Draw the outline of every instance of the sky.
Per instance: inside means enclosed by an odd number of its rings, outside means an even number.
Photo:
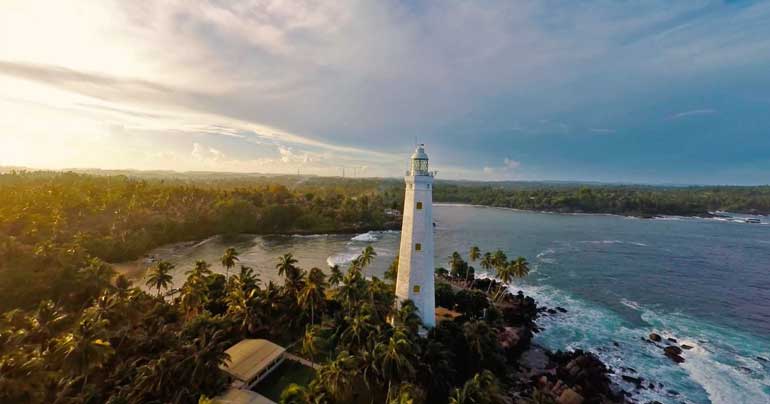
[[[397,177],[402,175],[415,143],[424,143],[439,178],[487,180],[549,180],[697,184],[770,184],[770,1],[452,0],[218,1],[0,0],[0,165],[58,169],[65,168],[141,169],[316,174]]]

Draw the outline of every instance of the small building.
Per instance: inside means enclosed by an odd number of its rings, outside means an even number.
[[[225,351],[229,355],[229,359],[220,368],[230,375],[234,380],[232,387],[250,389],[274,370],[285,360],[285,355],[286,349],[265,339],[245,339]]]

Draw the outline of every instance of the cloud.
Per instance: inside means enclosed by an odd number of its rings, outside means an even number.
[[[482,169],[483,174],[488,178],[485,179],[510,179],[517,178],[518,174],[517,170],[521,167],[521,163],[517,161],[507,157],[503,159],[502,165],[498,166],[484,166]]]
[[[511,170],[516,169],[522,164],[518,161],[517,161],[510,159],[506,157],[504,160],[503,164],[505,168]]]

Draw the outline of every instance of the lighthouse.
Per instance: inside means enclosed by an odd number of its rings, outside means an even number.
[[[423,323],[427,327],[435,327],[434,263],[434,234],[432,214],[432,191],[434,179],[434,173],[428,171],[428,157],[424,150],[424,145],[419,145],[411,156],[410,167],[405,176],[405,194],[397,278],[396,283],[396,296],[400,302],[410,298],[415,304]]]

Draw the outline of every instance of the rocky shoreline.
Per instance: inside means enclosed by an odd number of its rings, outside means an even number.
[[[566,315],[568,310],[562,307],[539,307],[533,298],[525,295],[520,291],[516,294],[507,294],[495,302],[489,299],[490,304],[499,311],[501,326],[498,333],[498,341],[503,348],[510,367],[508,377],[511,387],[510,396],[518,402],[530,402],[568,404],[620,403],[635,402],[631,398],[632,394],[623,391],[621,387],[612,383],[609,376],[614,371],[608,367],[594,354],[580,350],[565,352],[559,351],[553,352],[532,342],[533,336],[541,330],[536,321],[540,316],[551,316]],[[441,281],[449,284],[456,290],[487,295],[486,291],[500,286],[499,281],[488,279],[477,279],[470,283],[460,279],[453,279],[449,276],[440,276]],[[463,307],[455,307],[452,309],[467,310]],[[436,303],[442,303],[440,297]]]
[[[536,320],[541,318],[569,316],[569,308],[538,306],[533,298],[525,295],[520,291],[516,294],[507,294],[494,303],[485,292],[501,286],[498,281],[490,279],[479,279],[469,282],[464,279],[454,279],[448,275],[441,275],[438,281],[451,285],[459,293],[484,295],[500,313],[502,326],[498,330],[498,341],[505,351],[506,358],[511,365],[509,379],[512,388],[509,394],[519,402],[539,402],[564,404],[633,403],[660,404],[656,401],[642,401],[639,394],[648,389],[675,400],[681,393],[666,386],[663,381],[649,379],[639,374],[635,368],[623,366],[613,368],[607,365],[594,353],[581,350],[553,352],[532,342],[534,335],[543,330]],[[661,356],[670,359],[674,367],[686,361],[687,352],[696,347],[653,331],[646,337],[641,338],[640,344],[651,344],[658,348]],[[620,342],[613,342],[614,348],[622,349]],[[467,307],[452,307],[460,311],[467,311]],[[437,305],[443,300],[438,296]]]

